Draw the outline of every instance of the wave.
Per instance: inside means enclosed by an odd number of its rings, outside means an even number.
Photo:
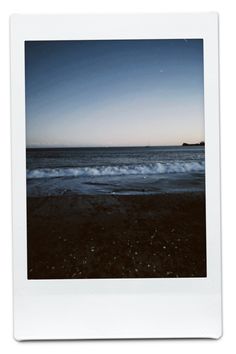
[[[112,176],[135,175],[150,175],[170,173],[202,172],[204,172],[205,168],[204,162],[182,162],[172,162],[164,163],[160,162],[156,163],[139,165],[101,166],[88,167],[56,168],[43,168],[37,169],[27,170],[27,179],[38,178],[45,178],[68,177],[75,177],[86,176],[90,177],[97,176]]]

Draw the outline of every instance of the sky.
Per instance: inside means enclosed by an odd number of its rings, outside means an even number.
[[[27,147],[94,146],[144,146],[179,145],[185,142],[194,143],[204,141],[204,98],[203,75],[203,41],[199,39],[173,39],[169,40],[95,40],[73,41],[25,41],[25,79],[26,101],[26,140]]]

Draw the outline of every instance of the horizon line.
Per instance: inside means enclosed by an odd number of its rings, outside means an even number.
[[[110,146],[112,145],[106,146],[92,146],[90,145],[86,146],[70,145],[72,146],[64,145],[52,146],[48,145],[42,146],[26,146],[26,149],[43,149],[52,148],[50,149],[57,148],[137,148],[135,147],[145,148],[160,147],[183,146],[183,144],[193,145],[197,145],[204,146],[199,144],[205,141],[199,141],[201,142],[192,143],[188,143],[184,142],[180,144],[176,144],[156,145],[118,145]]]

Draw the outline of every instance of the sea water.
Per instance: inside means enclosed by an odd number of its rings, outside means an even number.
[[[41,196],[87,194],[123,194],[127,195],[138,194],[149,194],[204,191],[205,185],[205,159],[204,146],[171,146],[167,147],[126,147],[92,148],[41,148],[27,149],[26,153],[27,175],[27,196]]]

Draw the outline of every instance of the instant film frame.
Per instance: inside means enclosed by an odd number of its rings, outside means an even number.
[[[12,136],[13,250],[14,285],[14,335],[17,340],[60,339],[132,338],[219,338],[222,334],[221,281],[221,235],[220,212],[220,165],[219,142],[219,94],[218,71],[218,17],[216,13],[203,14],[118,15],[12,15],[11,20],[11,100]],[[25,69],[24,41],[55,40],[161,39],[186,39],[202,39],[204,44],[204,93],[206,184],[206,224],[207,246],[207,277],[200,278],[95,279],[37,280],[28,280],[27,275],[26,187],[25,124]]]

